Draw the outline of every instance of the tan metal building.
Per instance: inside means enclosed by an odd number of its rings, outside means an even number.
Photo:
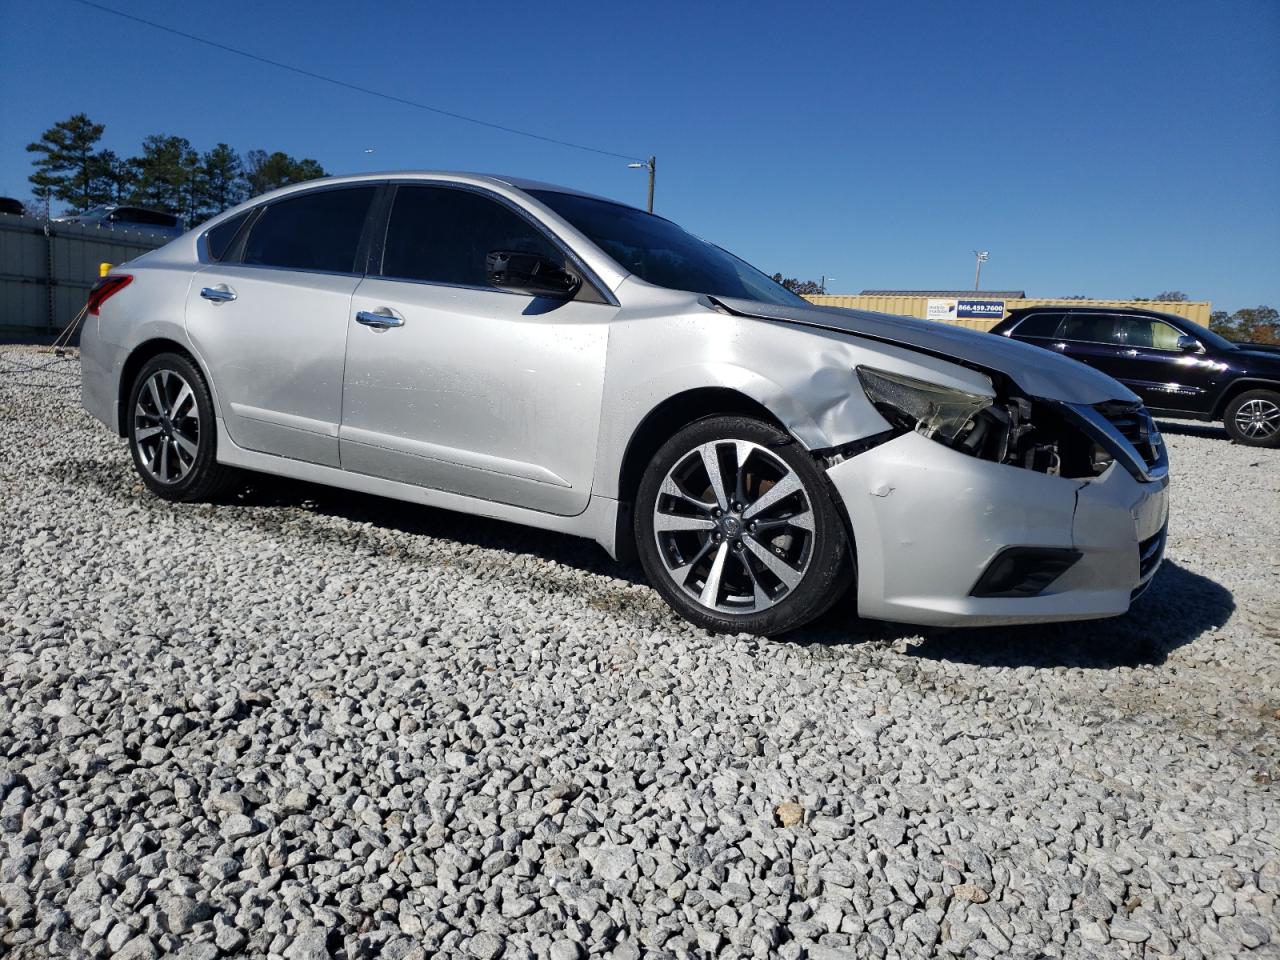
[[[805,298],[816,305],[865,310],[928,319],[985,331],[1006,317],[1011,310],[1029,306],[1094,307],[1133,307],[1160,311],[1184,317],[1208,327],[1211,311],[1211,301],[1178,301],[1027,298],[1024,291],[884,291],[868,290],[856,295],[810,295]]]

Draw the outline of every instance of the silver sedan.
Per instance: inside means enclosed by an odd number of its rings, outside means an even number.
[[[709,629],[777,635],[824,612],[852,584],[864,617],[928,624],[1016,623],[1110,616],[1125,612],[1161,563],[1167,517],[1167,462],[1160,436],[1137,398],[1117,382],[1083,365],[1007,339],[900,317],[814,307],[724,250],[657,216],[569,189],[503,177],[424,172],[336,178],[290,187],[251,201],[110,273],[91,294],[82,345],[84,406],[129,442],[136,468],[151,492],[176,502],[214,497],[248,469],[591,537],[617,558],[638,557],[654,587],[686,618]]]

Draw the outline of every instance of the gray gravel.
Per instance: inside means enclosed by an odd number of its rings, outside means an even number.
[[[1280,454],[1233,446],[1212,427],[1170,428],[1174,513],[1167,566],[1137,610],[1120,620],[1047,628],[932,632],[852,621],[848,605],[787,642],[712,636],[679,622],[641,581],[583,541],[265,478],[225,504],[173,506],[143,494],[123,445],[79,409],[77,365],[28,350],[0,350],[0,955],[349,957],[811,957],[1280,957],[1280,470]]]

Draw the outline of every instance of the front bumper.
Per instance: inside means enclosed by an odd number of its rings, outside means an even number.
[[[1066,479],[972,457],[910,432],[842,462],[827,470],[850,518],[857,557],[859,614],[863,617],[929,625],[990,625],[1100,618],[1122,614],[1155,574],[1162,556],[1167,515],[1167,478],[1141,483],[1117,463],[1093,480]],[[970,594],[995,556],[1012,545],[1078,550],[1081,558],[1037,595],[1025,597],[977,597]]]

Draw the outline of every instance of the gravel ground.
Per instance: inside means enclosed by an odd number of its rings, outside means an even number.
[[[0,666],[0,954],[147,957],[592,957],[1280,957],[1280,453],[1232,446],[1215,428],[1168,425],[1175,477],[1169,560],[1137,610],[1118,620],[1045,628],[930,632],[853,621],[848,605],[786,642],[712,636],[679,622],[633,571],[616,568],[590,543],[365,497],[263,478],[221,505],[172,506],[144,494],[123,445],[79,408],[77,362],[9,347],[0,352]]]

